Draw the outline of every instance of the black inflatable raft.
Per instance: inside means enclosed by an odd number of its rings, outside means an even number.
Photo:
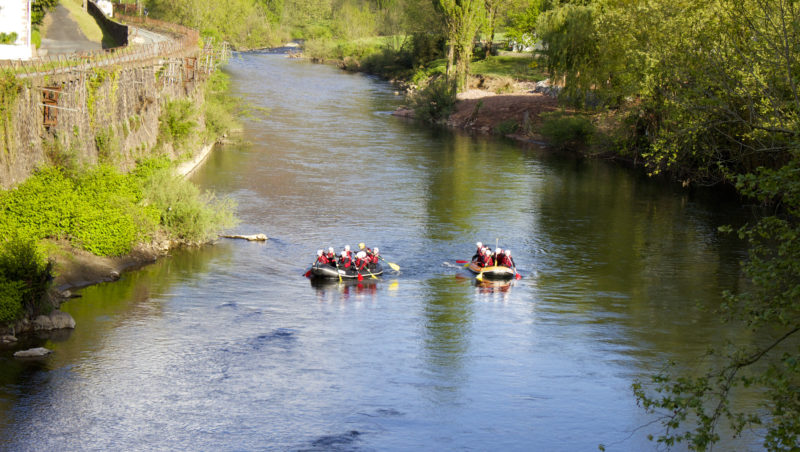
[[[313,279],[334,279],[338,280],[341,275],[341,279],[358,279],[359,273],[352,267],[346,270],[329,264],[324,264],[314,263],[311,268],[309,277]],[[371,276],[379,276],[383,273],[383,269],[380,263],[375,264],[371,264],[366,268],[360,271],[362,278],[371,278]]]

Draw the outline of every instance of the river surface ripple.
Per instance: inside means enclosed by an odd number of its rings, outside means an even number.
[[[228,67],[236,91],[249,103],[270,110],[246,122],[243,138],[251,144],[222,146],[192,178],[200,185],[238,200],[241,223],[233,233],[267,233],[268,243],[227,240],[199,249],[182,250],[115,283],[92,286],[62,307],[78,320],[73,333],[24,343],[51,347],[56,352],[43,362],[22,362],[11,359],[12,350],[0,350],[0,450],[595,450],[601,442],[611,450],[654,450],[639,427],[653,420],[637,408],[630,384],[659,370],[667,359],[692,367],[707,346],[735,336],[735,330],[718,324],[712,312],[724,289],[737,289],[742,245],[717,233],[718,225],[739,222],[737,209],[682,192],[601,162],[564,158],[499,140],[471,137],[433,129],[389,115],[403,101],[385,81],[266,53],[236,54]],[[302,275],[318,248],[364,242],[403,268],[359,285],[312,286]],[[477,240],[511,249],[524,278],[509,285],[480,286],[454,261],[471,257]]]

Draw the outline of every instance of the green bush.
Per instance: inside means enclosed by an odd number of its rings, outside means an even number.
[[[230,82],[230,77],[222,71],[215,71],[211,76],[207,85],[205,93],[205,133],[208,138],[215,139],[221,136],[238,126],[236,118],[236,114],[242,107],[243,100],[238,96],[233,95],[229,92]]]
[[[22,304],[22,292],[25,285],[23,281],[8,281],[0,276],[0,325],[7,325],[21,318],[24,312]]]
[[[542,113],[543,121],[540,131],[543,137],[554,147],[559,149],[574,148],[582,147],[588,144],[594,132],[594,126],[587,117],[579,115],[570,115],[562,112]]]
[[[218,199],[210,192],[202,193],[197,186],[184,179],[173,176],[169,170],[155,170],[144,184],[144,194],[147,201],[157,208],[160,213],[161,224],[171,236],[190,243],[201,243],[213,238],[218,230],[236,225],[236,220],[234,214],[235,206],[234,202],[228,198]]]
[[[501,122],[497,125],[495,129],[495,133],[503,136],[515,133],[519,130],[519,123],[513,119],[509,119]]]
[[[187,142],[192,134],[197,129],[198,123],[196,122],[197,112],[191,100],[185,99],[167,101],[159,119],[159,140],[163,143],[169,143],[176,147],[181,146]]]
[[[0,245],[0,323],[17,320],[25,310],[32,315],[45,312],[45,308],[42,301],[52,281],[52,262],[48,261],[40,251],[33,239],[15,237]]]
[[[436,123],[446,120],[451,113],[456,100],[456,89],[454,84],[443,77],[437,77],[429,82],[426,86],[411,97],[411,104],[418,118],[427,121]]]
[[[58,238],[66,237],[74,226],[76,214],[81,203],[75,190],[73,181],[66,176],[62,169],[51,167],[39,171],[14,190],[0,193],[0,237],[7,237],[16,235],[38,239],[47,237]]]

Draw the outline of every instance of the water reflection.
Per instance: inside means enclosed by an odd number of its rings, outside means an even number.
[[[432,378],[439,383],[434,386],[437,398],[444,397],[448,400],[455,400],[459,389],[467,376],[464,372],[464,360],[469,348],[471,337],[471,325],[473,313],[472,300],[464,285],[451,278],[429,279],[422,284],[424,324],[424,339],[425,355],[429,366],[428,370],[432,375],[428,378]]]
[[[486,140],[417,126],[387,115],[400,103],[389,86],[361,76],[268,55],[247,55],[229,65],[237,89],[248,99],[271,110],[269,115],[245,124],[244,143],[219,148],[192,177],[197,183],[237,199],[242,222],[233,233],[266,233],[271,239],[262,244],[226,240],[213,247],[182,252],[112,284],[93,287],[64,307],[78,320],[78,329],[44,363],[24,365],[0,353],[0,424],[0,443],[16,450],[35,443],[43,448],[192,449],[314,449],[334,445],[371,450],[465,449],[542,450],[591,450],[616,441],[625,451],[653,448],[636,428],[651,420],[636,407],[630,389],[631,379],[651,373],[666,360],[691,361],[710,343],[720,343],[738,330],[718,325],[712,312],[722,289],[737,287],[741,244],[716,234],[716,226],[736,220],[695,195],[671,192],[658,183],[599,162],[568,159],[496,140]],[[362,241],[379,246],[384,257],[403,268],[374,281],[315,285],[302,277],[320,244],[353,245]],[[470,259],[476,240],[512,249],[523,280],[479,283],[454,260]]]

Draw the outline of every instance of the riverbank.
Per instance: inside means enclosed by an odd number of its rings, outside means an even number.
[[[69,320],[69,316],[58,311],[59,305],[72,296],[70,290],[104,282],[116,281],[123,272],[139,268],[155,261],[176,247],[208,243],[216,238],[203,234],[193,236],[184,226],[174,230],[165,223],[148,233],[148,240],[136,244],[123,254],[116,256],[80,248],[74,242],[64,239],[46,239],[40,242],[38,247],[49,262],[53,279],[40,307],[36,308],[34,315],[27,314],[7,328],[0,328],[0,336],[10,339],[17,334],[64,328],[74,328],[74,322]],[[173,167],[146,171],[155,171],[142,183],[158,185],[157,189],[165,199],[153,198],[152,188],[147,189],[151,194],[146,197],[148,203],[153,203],[153,207],[166,203],[168,210],[159,214],[162,218],[175,212],[173,221],[181,222],[191,218],[202,221],[195,213],[212,207],[199,196],[199,190],[184,181],[172,183],[168,179],[182,179],[203,164],[213,150],[215,142],[204,146],[192,158]],[[205,218],[206,222],[216,222],[219,218]],[[170,173],[159,175],[159,171]],[[114,233],[107,230],[104,234]]]

